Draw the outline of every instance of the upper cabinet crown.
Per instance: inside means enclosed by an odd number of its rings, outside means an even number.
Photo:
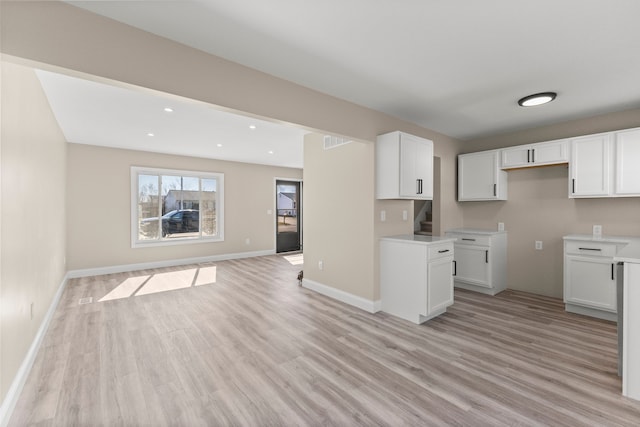
[[[558,140],[546,142],[513,147],[501,150],[502,169],[541,166],[566,163],[569,161],[568,146],[568,140]]]
[[[467,154],[462,154],[458,156],[458,201],[507,200],[507,178],[506,173],[500,169],[500,149]]]
[[[378,136],[376,142],[376,199],[406,199],[433,200],[433,141],[401,132],[396,131]]]

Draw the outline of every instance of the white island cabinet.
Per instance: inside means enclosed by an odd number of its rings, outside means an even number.
[[[451,238],[431,236],[404,235],[400,236],[383,237],[380,241],[380,268],[381,310],[385,312],[417,324],[422,323],[445,312],[447,307],[453,304],[453,260],[454,250],[453,243],[455,239]]]
[[[623,263],[622,294],[622,354],[622,395],[633,399],[640,400],[640,310],[637,309],[640,305],[640,239],[634,238],[629,244],[619,251],[613,261]]]

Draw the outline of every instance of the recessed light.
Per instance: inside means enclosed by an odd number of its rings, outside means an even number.
[[[523,107],[527,107],[540,105],[548,103],[552,101],[557,97],[557,93],[553,92],[542,92],[544,93],[539,93],[526,96],[518,100],[518,104]]]
[[[255,125],[249,125],[249,128],[253,130],[257,128],[256,127]]]
[[[164,111],[169,113],[174,111],[173,109],[169,107],[165,107],[164,110]]]
[[[152,137],[155,135],[152,133],[147,133],[147,136]]]
[[[220,143],[219,144],[218,142],[217,147],[221,147],[224,145]]]
[[[271,155],[275,153],[274,152],[273,150],[269,150],[268,153],[269,154]]]

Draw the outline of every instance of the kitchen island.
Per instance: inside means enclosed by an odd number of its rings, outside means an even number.
[[[633,399],[640,400],[640,309],[640,254],[640,239],[633,239],[617,254],[614,261],[624,263],[623,272],[623,326],[622,335],[623,339],[622,362],[622,395]]]
[[[381,310],[385,312],[417,324],[422,323],[445,312],[447,307],[453,304],[453,277],[455,273],[454,250],[453,244],[456,239],[448,237],[411,235],[401,235],[380,238],[380,268]]]

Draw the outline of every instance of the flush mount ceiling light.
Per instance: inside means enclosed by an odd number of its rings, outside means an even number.
[[[164,110],[166,112],[170,113],[174,111],[173,109],[169,107],[165,107]]]
[[[523,107],[527,107],[540,105],[545,104],[552,101],[557,97],[557,93],[553,92],[542,92],[544,93],[539,93],[526,96],[518,100],[518,104]]]
[[[148,133],[147,134],[148,137],[153,137],[154,135],[155,134],[150,132]]]
[[[249,125],[249,129],[253,130],[256,129],[256,125]]]

